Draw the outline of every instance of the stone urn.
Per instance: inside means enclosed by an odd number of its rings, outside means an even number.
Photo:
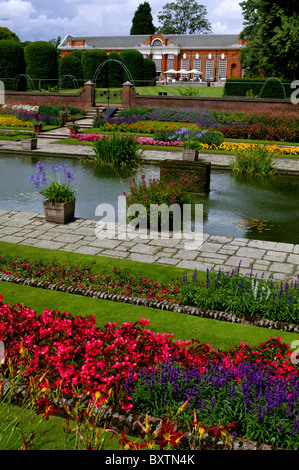
[[[75,208],[75,201],[71,202],[67,202],[55,203],[52,205],[51,201],[45,201],[43,202],[45,217],[46,221],[58,224],[65,224],[70,222],[74,220]]]

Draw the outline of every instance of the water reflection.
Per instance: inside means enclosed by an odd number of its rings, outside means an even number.
[[[235,175],[228,171],[211,169],[211,177],[210,192],[201,196],[197,195],[193,197],[193,203],[203,204],[204,210],[204,231],[207,233],[264,240],[279,241],[289,243],[299,243],[299,208],[298,204],[299,188],[299,180],[298,176],[281,175],[266,177]],[[41,157],[36,154],[29,157],[22,157],[0,156],[0,208],[14,210],[43,213],[42,199],[30,181],[29,176],[36,173],[36,163],[42,160],[47,171],[54,165],[63,161],[67,163],[69,168],[74,174],[74,180],[72,185],[76,190],[76,217],[83,218],[95,219],[95,208],[102,203],[110,204],[117,210],[118,197],[129,188],[128,175],[124,172],[115,172],[111,167],[95,166],[89,163],[84,163],[78,158]],[[159,178],[160,170],[158,166],[150,165],[145,165],[130,175],[137,178],[143,174],[148,178]]]

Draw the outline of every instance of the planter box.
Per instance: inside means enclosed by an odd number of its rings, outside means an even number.
[[[194,149],[183,149],[183,160],[192,161],[197,161],[198,159],[198,151]]]
[[[41,132],[42,130],[42,124],[34,126],[34,132],[37,133]]]
[[[25,150],[35,150],[37,147],[37,138],[33,138],[29,139],[24,139],[21,141],[22,147]]]
[[[44,201],[43,203],[46,221],[58,224],[65,224],[74,220],[75,206],[75,202],[56,203],[55,202],[53,206],[50,201]]]

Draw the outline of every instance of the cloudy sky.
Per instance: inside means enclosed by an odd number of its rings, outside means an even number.
[[[46,0],[0,0],[0,26],[5,26],[18,35],[21,41],[50,40],[59,36],[63,39],[67,34],[88,36],[93,35],[103,36],[129,35],[132,23],[132,19],[137,8],[144,0]],[[240,0],[198,0],[198,3],[206,6],[208,19],[212,25],[213,34],[237,34],[242,30],[243,20],[242,11],[239,4]],[[166,3],[174,0],[148,0],[151,6],[154,24],[158,25],[157,15]]]

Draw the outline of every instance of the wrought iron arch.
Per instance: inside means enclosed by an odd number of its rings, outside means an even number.
[[[99,74],[102,68],[105,65],[110,62],[115,62],[122,66],[122,67],[127,75],[129,80],[132,84],[134,87],[134,81],[132,75],[126,65],[122,62],[116,59],[107,59],[99,65],[93,77],[93,82],[96,83]]]
[[[61,88],[62,84],[64,80],[64,79],[69,78],[71,79],[75,87],[75,88],[79,89],[80,87],[78,81],[74,76],[70,74],[65,74],[67,75],[63,75],[59,80],[59,88]]]
[[[35,89],[33,81],[31,77],[27,74],[20,74],[15,77],[14,77],[13,81],[13,85],[12,86],[13,90],[17,90],[18,84],[20,80],[22,77],[26,78],[27,84],[29,84],[30,91],[34,91]]]
[[[281,80],[276,77],[271,77],[267,79],[263,85],[259,94],[258,97],[261,98],[262,96],[263,91],[266,85],[270,80],[274,80],[278,81],[281,85],[284,95],[284,99],[288,98],[286,96],[286,94],[285,89]]]

